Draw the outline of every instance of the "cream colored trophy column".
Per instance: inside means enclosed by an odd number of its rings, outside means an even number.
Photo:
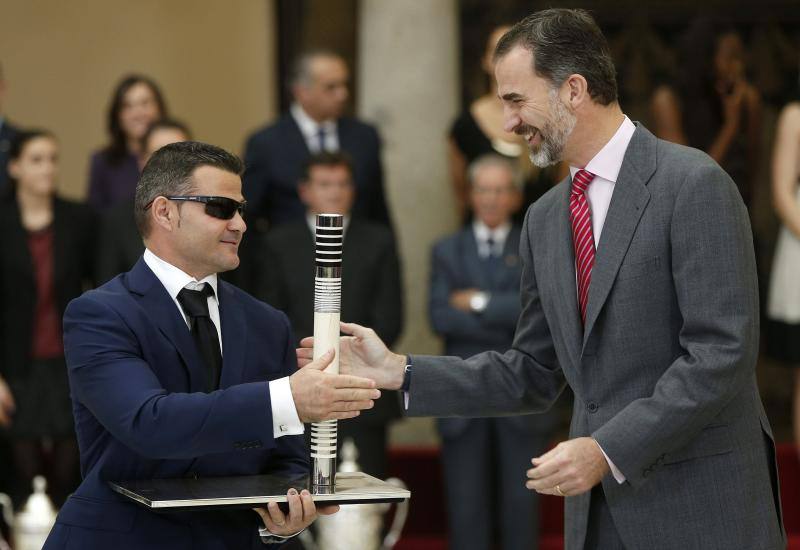
[[[441,353],[441,346],[428,325],[427,305],[430,247],[434,241],[457,228],[457,223],[448,169],[446,140],[449,128],[459,109],[459,97],[457,9],[455,0],[422,1],[418,0],[361,0],[359,13],[358,94],[357,112],[360,117],[377,125],[384,142],[383,155],[389,206],[399,240],[405,290],[405,324],[401,341],[395,346],[401,351],[421,353]],[[397,442],[425,442],[434,437],[431,421],[414,419],[410,426],[405,423],[393,431],[392,438]]]

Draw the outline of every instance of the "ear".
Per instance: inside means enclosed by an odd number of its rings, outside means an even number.
[[[15,180],[19,180],[19,164],[18,160],[10,160],[7,165],[7,171],[10,177]]]
[[[298,195],[301,201],[305,206],[309,207],[309,183],[305,180],[301,180],[297,186]]]
[[[561,90],[562,100],[574,110],[591,99],[588,89],[588,84],[585,78],[579,74],[571,74],[562,85]]]
[[[151,221],[153,225],[159,226],[165,230],[171,232],[178,221],[178,209],[174,207],[174,203],[162,196],[155,199],[152,204],[150,211]]]

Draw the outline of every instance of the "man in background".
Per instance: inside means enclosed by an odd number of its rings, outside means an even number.
[[[465,358],[489,350],[503,352],[511,347],[517,322],[521,311],[519,289],[522,267],[519,256],[520,227],[512,224],[512,216],[521,204],[522,193],[513,166],[508,160],[496,155],[485,155],[475,160],[468,168],[469,200],[475,218],[471,225],[437,243],[433,250],[429,311],[433,329],[445,339],[445,354]],[[454,550],[489,550],[495,537],[492,527],[496,522],[502,550],[535,550],[538,546],[539,495],[526,489],[524,472],[529,466],[531,458],[544,452],[555,423],[554,413],[490,418],[443,418],[436,421],[442,440],[442,456],[450,524],[449,545]]]
[[[297,340],[314,332],[314,245],[315,216],[319,213],[343,214],[346,218],[343,248],[342,319],[357,319],[372,326],[390,346],[396,341],[402,327],[403,305],[399,263],[393,235],[387,227],[351,216],[352,207],[357,198],[349,157],[342,153],[321,152],[311,156],[306,163],[298,188],[299,197],[307,209],[303,218],[276,228],[268,233],[263,251],[258,257],[261,276],[258,297],[287,314],[292,324]],[[400,415],[399,403],[395,392],[387,392],[371,410],[363,412],[359,418],[339,425],[339,443],[351,436],[359,451],[359,463],[363,471],[379,478],[386,478],[387,425]]]

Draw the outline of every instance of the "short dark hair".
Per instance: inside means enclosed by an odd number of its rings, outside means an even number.
[[[615,69],[608,42],[592,16],[586,10],[557,8],[535,12],[513,26],[499,41],[494,54],[495,62],[519,45],[533,54],[533,69],[535,74],[548,80],[554,87],[558,87],[572,74],[580,74],[586,79],[589,93],[593,100],[605,106],[617,100],[618,95]]]
[[[346,167],[351,176],[353,175],[353,164],[350,156],[344,152],[329,152],[326,151],[313,154],[306,160],[303,166],[301,178],[301,182],[309,182],[311,171],[315,166],[327,166],[329,167],[342,166]]]
[[[156,121],[149,126],[142,138],[141,143],[142,151],[146,150],[147,143],[153,133],[161,129],[170,129],[179,131],[185,135],[188,141],[192,139],[192,134],[187,125],[181,121],[173,118],[163,118]]]
[[[128,148],[127,137],[123,130],[119,119],[125,96],[130,89],[138,84],[145,84],[152,92],[159,109],[159,118],[166,117],[168,113],[166,103],[159,87],[153,79],[142,75],[132,74],[124,77],[117,85],[114,91],[107,115],[107,128],[109,133],[110,141],[104,150],[104,154],[111,164],[120,164],[128,154]]]
[[[25,129],[17,132],[12,139],[9,146],[8,155],[9,160],[16,160],[20,158],[27,144],[31,141],[38,138],[48,138],[54,140],[56,139],[54,134],[49,130],[38,128],[33,129]]]
[[[243,163],[238,157],[219,147],[201,142],[186,141],[169,144],[161,148],[152,155],[145,166],[137,184],[134,205],[134,217],[140,234],[143,238],[148,236],[150,230],[147,209],[148,205],[159,196],[182,195],[191,193],[195,187],[192,177],[195,170],[202,166],[212,166],[241,176],[243,170]]]

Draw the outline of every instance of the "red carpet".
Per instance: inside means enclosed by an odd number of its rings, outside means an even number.
[[[447,525],[438,449],[426,447],[402,447],[392,449],[390,456],[390,473],[407,483],[412,492],[412,497],[409,516],[403,535],[395,548],[399,550],[447,550]],[[789,536],[789,550],[800,550],[800,462],[792,445],[784,444],[778,446],[778,462],[785,527]],[[542,528],[540,550],[562,550],[563,504],[560,498],[544,496],[542,503]]]

